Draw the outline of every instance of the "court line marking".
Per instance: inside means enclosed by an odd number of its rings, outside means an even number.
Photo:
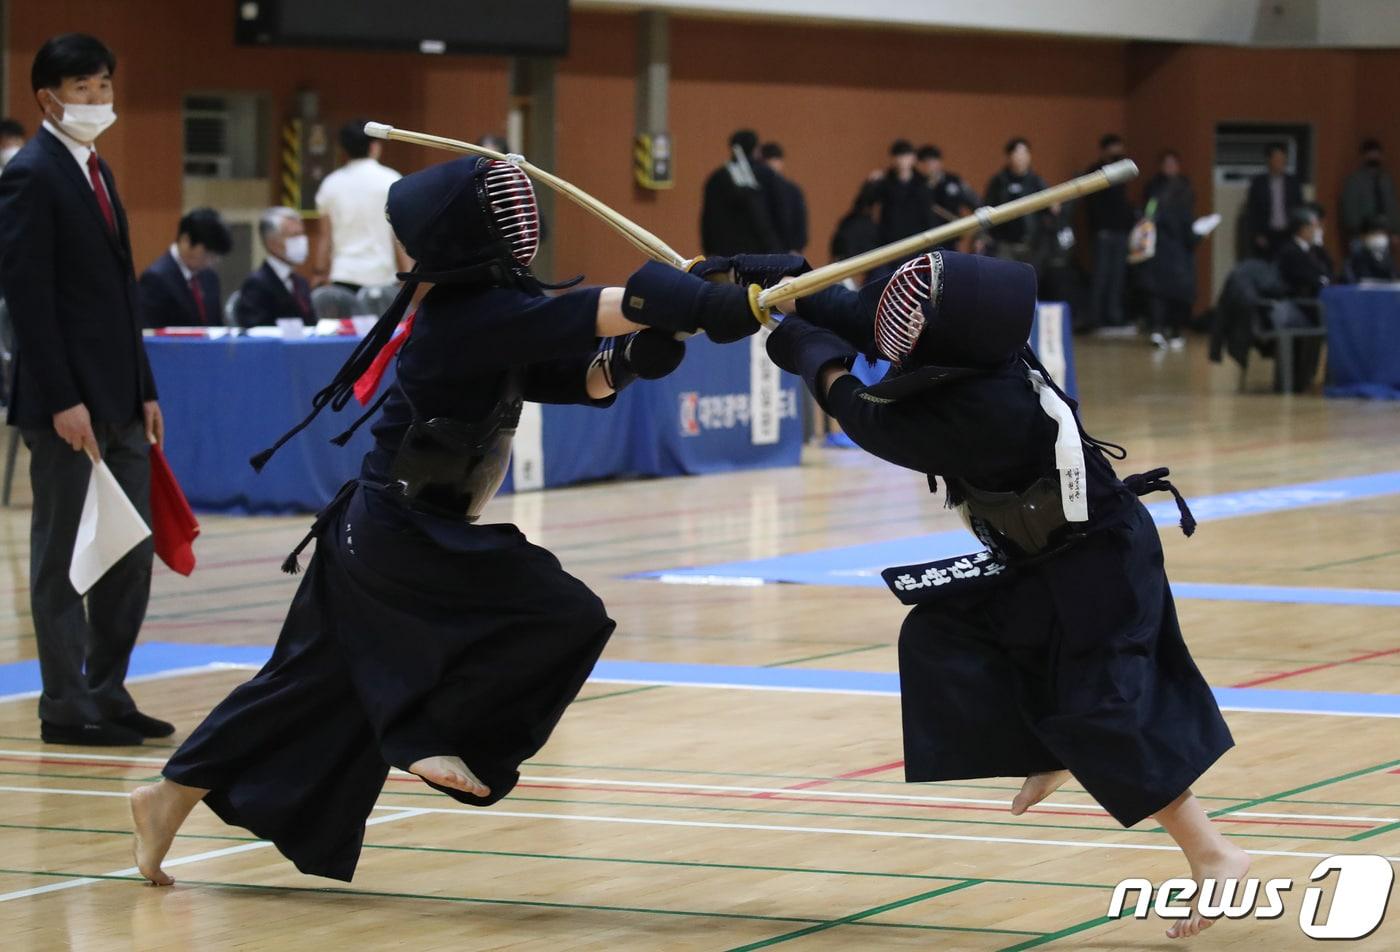
[[[853,796],[890,802],[893,806],[901,803],[960,804],[996,806],[1010,806],[1012,800],[937,796],[858,791],[832,791],[797,788],[704,784],[680,782],[641,781],[561,776],[521,775],[521,784],[566,783],[590,786],[625,788],[629,787],[662,790],[718,792],[724,793],[782,795],[796,797],[843,799]],[[36,762],[51,760],[110,763],[114,765],[164,766],[167,761],[163,758],[96,754],[73,754],[54,752],[0,749],[0,756]],[[1290,820],[1361,821],[1385,824],[1400,822],[1400,818],[1289,813],[1275,813],[1227,809],[1221,813],[1241,817]],[[1104,816],[1109,816],[1098,804],[1070,803],[1047,799],[1042,806],[1070,810],[1079,810]],[[418,779],[408,772],[391,768],[391,776]],[[0,791],[32,789],[0,787]],[[1047,813],[1033,807],[1028,813]],[[1368,773],[1385,768],[1367,768]],[[826,782],[847,779],[839,776]],[[119,792],[108,795],[127,796]],[[612,792],[629,792],[623,789]]]
[[[666,916],[732,920],[747,922],[801,923],[821,924],[824,920],[808,916],[779,916],[686,909],[671,909],[533,900],[426,894],[327,886],[309,887],[209,880],[182,880],[186,885],[268,892],[323,894],[499,906],[574,910],[609,913],[637,913]],[[850,925],[874,928],[1035,937],[1040,933],[1023,930],[897,922],[878,922],[856,921]],[[85,874],[57,871],[0,869],[0,874],[46,877],[81,877]],[[86,874],[92,881],[139,882],[139,877]]]
[[[560,814],[525,811],[476,810],[425,807],[420,809],[425,813],[500,818],[569,821],[692,828],[837,835],[880,838],[908,839],[1090,849],[1165,852],[1181,852],[1177,846],[1162,844],[1113,843],[1087,841],[1040,839],[1021,837],[998,837],[832,827],[812,827],[771,824],[748,824],[632,817],[602,816],[583,814]],[[1252,849],[1245,851],[1252,855],[1314,859],[1328,858],[1339,853],[1327,853]],[[399,807],[376,805],[373,809],[400,809]],[[1386,856],[1389,861],[1400,862],[1400,856]]]
[[[401,805],[377,804],[371,810],[413,811],[414,815],[432,814],[500,818],[589,822],[649,826],[841,835],[847,836],[1058,847],[1163,852],[1180,852],[1176,845],[1084,841],[879,830],[852,828],[739,823],[581,814],[562,814],[527,811],[433,807],[408,807]],[[47,788],[6,787],[0,787],[1,792],[117,797],[128,798],[128,793]],[[1245,851],[1253,855],[1320,859],[1340,854],[1312,852],[1250,849]],[[1400,862],[1400,856],[1386,856],[1389,861]],[[1106,829],[1107,833],[1118,834],[1125,831]],[[386,791],[384,796],[395,796],[394,791]]]
[[[1391,648],[1371,652],[1336,661],[1322,662],[1241,682],[1230,686],[1237,689],[1250,688],[1305,674],[1369,660],[1379,657],[1400,654],[1400,648]]]
[[[139,868],[133,866],[103,874],[98,877],[86,877],[0,894],[0,903],[71,889],[111,879],[127,879],[140,874]],[[267,848],[275,845],[269,841],[259,840],[166,860],[161,864],[165,868],[171,868]],[[398,812],[387,816],[370,818],[365,825],[379,825],[419,815],[426,811],[418,808],[396,808]],[[123,792],[116,795],[126,797]]]
[[[969,879],[907,898],[890,902],[825,922],[789,932],[781,935],[731,948],[728,952],[750,952],[849,924],[858,924],[861,920],[921,902],[925,900],[978,885],[981,880]]]

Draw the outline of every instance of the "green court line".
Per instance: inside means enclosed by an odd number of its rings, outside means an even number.
[[[768,663],[758,667],[775,668],[848,655],[891,646],[887,644],[876,644],[844,649],[795,659]],[[580,703],[648,692],[672,686],[657,684],[655,685],[646,685],[578,698],[573,703]]]
[[[1392,823],[1375,828],[1371,830],[1361,832],[1347,838],[1349,841],[1358,841],[1365,840],[1380,835],[1392,832],[1400,829],[1400,821]]]
[[[1022,831],[1063,830],[1111,833],[1122,832],[1118,827],[969,819],[952,817],[913,816],[778,809],[728,807],[664,803],[630,802],[569,798],[557,798],[511,795],[508,802],[603,806],[623,808],[778,816],[801,816],[839,819],[848,821],[869,819],[913,823],[948,824],[1009,827]],[[1226,837],[1298,840],[1306,842],[1346,841],[1346,837],[1318,836],[1284,833],[1248,833],[1224,832]],[[435,792],[396,791],[385,791],[385,796],[421,798],[441,796]],[[1165,831],[1159,828],[1134,832],[1165,835]]]
[[[346,887],[302,887],[187,879],[181,878],[180,882],[190,885],[272,892],[324,894],[497,906],[556,909],[611,913],[620,912],[677,917],[766,922],[825,924],[824,920],[798,916],[778,916],[693,910],[608,905],[424,894],[404,892],[357,889]],[[1027,931],[904,923],[851,923],[891,929],[908,929],[924,931],[985,933],[1009,935],[1035,935]],[[21,875],[51,878],[80,879],[142,883],[143,877],[51,871],[0,868],[0,874]],[[930,895],[953,890],[956,886],[933,891]]]
[[[1088,930],[1117,920],[1113,917],[1102,916],[1087,920],[1054,932],[1045,934],[1033,939],[1002,948],[997,952],[1020,952],[1024,950],[1038,947]]]
[[[1233,806],[1212,811],[1207,815],[1214,817],[1278,801],[1290,796],[1370,774],[1400,765],[1400,758],[1370,767],[1327,778],[1296,788],[1271,795],[1239,803]]]
[[[653,691],[669,686],[667,685],[645,685],[588,696],[575,699],[571,704],[575,704]]]
[[[857,924],[862,920],[896,909],[906,907],[942,895],[977,885],[981,881],[973,879],[964,881],[864,910],[842,917],[746,945],[731,948],[727,952],[751,952],[845,925]]]
[[[623,857],[589,856],[512,851],[365,843],[363,848],[372,850],[525,859],[721,870],[807,874],[813,875],[957,882],[967,878],[962,876],[888,872],[812,867],[791,867],[770,865],[646,859]],[[130,829],[114,829],[7,823],[0,823],[0,828],[48,832],[80,833],[86,835],[131,836]],[[981,882],[1002,885],[1018,885],[1103,890],[1112,890],[1115,886],[1107,884],[983,877]],[[262,842],[257,837],[226,834],[194,834],[180,833],[179,839],[243,842]]]
[[[873,644],[794,659],[764,664],[759,666],[765,668],[775,668],[799,664],[870,651],[875,649],[892,647],[892,644],[885,643],[881,644]]]
[[[1318,564],[1302,567],[1301,571],[1316,571],[1334,567],[1348,565],[1377,560],[1400,554],[1400,549],[1393,550],[1354,558]]]

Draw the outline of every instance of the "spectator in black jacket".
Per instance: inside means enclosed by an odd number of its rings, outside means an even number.
[[[731,157],[728,162],[711,173],[704,186],[701,219],[701,246],[706,255],[731,255],[743,253],[776,253],[784,250],[775,222],[775,176],[759,159],[757,133],[746,129],[734,132],[729,141]]]
[[[123,746],[174,733],[174,726],[141,713],[124,684],[130,657],[146,614],[154,549],[149,539],[133,548],[82,596],[70,581],[69,571],[95,458],[103,460],[145,520],[150,520],[150,443],[163,441],[163,420],[141,333],[127,219],[111,171],[96,151],[96,141],[113,122],[115,56],[100,40],[84,34],[64,34],[45,41],[32,61],[31,80],[35,103],[44,116],[42,127],[8,164],[0,178],[0,286],[11,313],[16,342],[9,416],[29,448],[33,501],[30,538],[30,602],[43,688],[38,704],[42,739],[48,743]]]
[[[1291,241],[1290,215],[1304,203],[1299,179],[1287,171],[1288,151],[1280,142],[1269,145],[1266,153],[1267,171],[1253,178],[1250,182],[1246,205],[1246,223],[1252,251],[1261,257],[1272,258]]]
[[[933,227],[955,220],[973,211],[980,203],[976,193],[955,173],[946,171],[941,150],[936,146],[927,143],[916,152],[916,170],[926,181],[934,214]],[[957,240],[952,240],[937,246],[942,249],[956,250]]]
[[[1348,283],[1357,283],[1364,280],[1385,281],[1395,281],[1400,278],[1391,249],[1390,226],[1385,217],[1373,216],[1365,220],[1362,230],[1345,265],[1344,280]]]
[[[773,174],[774,198],[773,205],[778,213],[775,224],[779,239],[786,251],[801,255],[808,242],[808,211],[803,190],[785,175],[785,152],[778,142],[767,142],[761,148],[762,161]]]
[[[241,288],[235,311],[236,323],[243,328],[276,324],[277,318],[300,317],[307,322],[313,321],[309,282],[294,270],[306,261],[310,248],[299,213],[291,208],[280,206],[266,209],[259,219],[259,232],[268,256],[262,266],[246,278]]]
[[[910,141],[899,139],[890,146],[890,165],[885,169],[872,172],[862,190],[863,198],[875,208],[878,218],[879,243],[883,244],[899,240],[929,229],[936,224],[927,181],[915,169],[916,153]]]
[[[1043,263],[1044,232],[1053,227],[1061,208],[1057,205],[1045,211],[1020,217],[994,227],[978,242],[983,250],[997,257],[1030,263],[1039,270]],[[991,207],[1046,189],[1046,183],[1031,167],[1030,141],[1020,136],[1010,139],[1004,148],[1005,166],[989,180],[983,199]]]
[[[1196,274],[1194,251],[1200,239],[1193,230],[1194,212],[1194,195],[1190,182],[1181,172],[1179,156],[1169,149],[1161,156],[1158,173],[1147,184],[1145,191],[1147,214],[1156,227],[1155,254],[1139,266],[1138,276],[1148,300],[1151,343],[1160,349],[1182,350],[1186,344],[1180,334],[1191,315],[1196,295]]]
[[[1094,240],[1094,261],[1087,315],[1079,328],[1086,330],[1102,327],[1117,327],[1124,323],[1124,294],[1129,236],[1136,222],[1136,215],[1128,197],[1126,184],[1118,184],[1088,196],[1084,201],[1089,232]],[[1099,159],[1084,171],[1091,172],[1122,159],[1125,153],[1123,138],[1111,133],[1101,137]]]
[[[1280,248],[1277,257],[1277,265],[1288,295],[1293,298],[1314,299],[1333,279],[1331,264],[1320,244],[1321,219],[1315,209],[1303,204],[1290,215],[1291,239]]]
[[[220,281],[215,269],[219,258],[231,251],[232,239],[218,212],[211,208],[200,208],[187,213],[178,224],[176,241],[141,276],[139,283],[141,309],[143,326],[149,328],[184,326],[216,326],[222,324]]]

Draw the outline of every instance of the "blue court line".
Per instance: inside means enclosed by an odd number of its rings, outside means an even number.
[[[651,571],[628,576],[679,583],[708,584],[760,584],[767,582],[884,588],[879,574],[882,568],[955,556],[980,549],[980,543],[968,532],[961,529],[858,545],[832,548],[760,559]],[[1382,473],[1192,498],[1189,503],[1199,523],[1360,500],[1400,493],[1400,470]],[[1179,597],[1324,604],[1389,605],[1400,603],[1400,594],[1385,591],[1338,589],[1301,589],[1267,586],[1228,586],[1187,583],[1173,586]],[[1180,517],[1174,501],[1156,501],[1147,506],[1157,526],[1174,526]]]
[[[596,682],[887,696],[897,696],[900,690],[898,673],[806,668],[781,668],[633,661],[601,660],[589,680]],[[1222,708],[1227,710],[1345,715],[1376,717],[1400,717],[1400,695],[1277,690],[1253,688],[1212,688]],[[137,645],[132,660],[130,679],[217,670],[222,665],[261,666],[271,654],[270,646],[231,646],[156,642]],[[40,689],[38,662],[26,661],[0,665],[0,700],[27,696]]]

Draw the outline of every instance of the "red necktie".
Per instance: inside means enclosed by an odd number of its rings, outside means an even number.
[[[296,280],[295,274],[289,278],[292,284],[293,295],[304,319],[310,317],[312,312],[311,304],[309,298],[303,291],[300,285]]]
[[[95,153],[90,150],[87,161],[87,165],[94,193],[110,232],[115,235],[117,231],[116,221],[113,209],[100,173],[99,160]]]
[[[208,324],[207,314],[206,310],[204,297],[198,281],[197,276],[192,276],[189,281],[189,287],[195,302],[199,318],[200,324],[204,325]]]

